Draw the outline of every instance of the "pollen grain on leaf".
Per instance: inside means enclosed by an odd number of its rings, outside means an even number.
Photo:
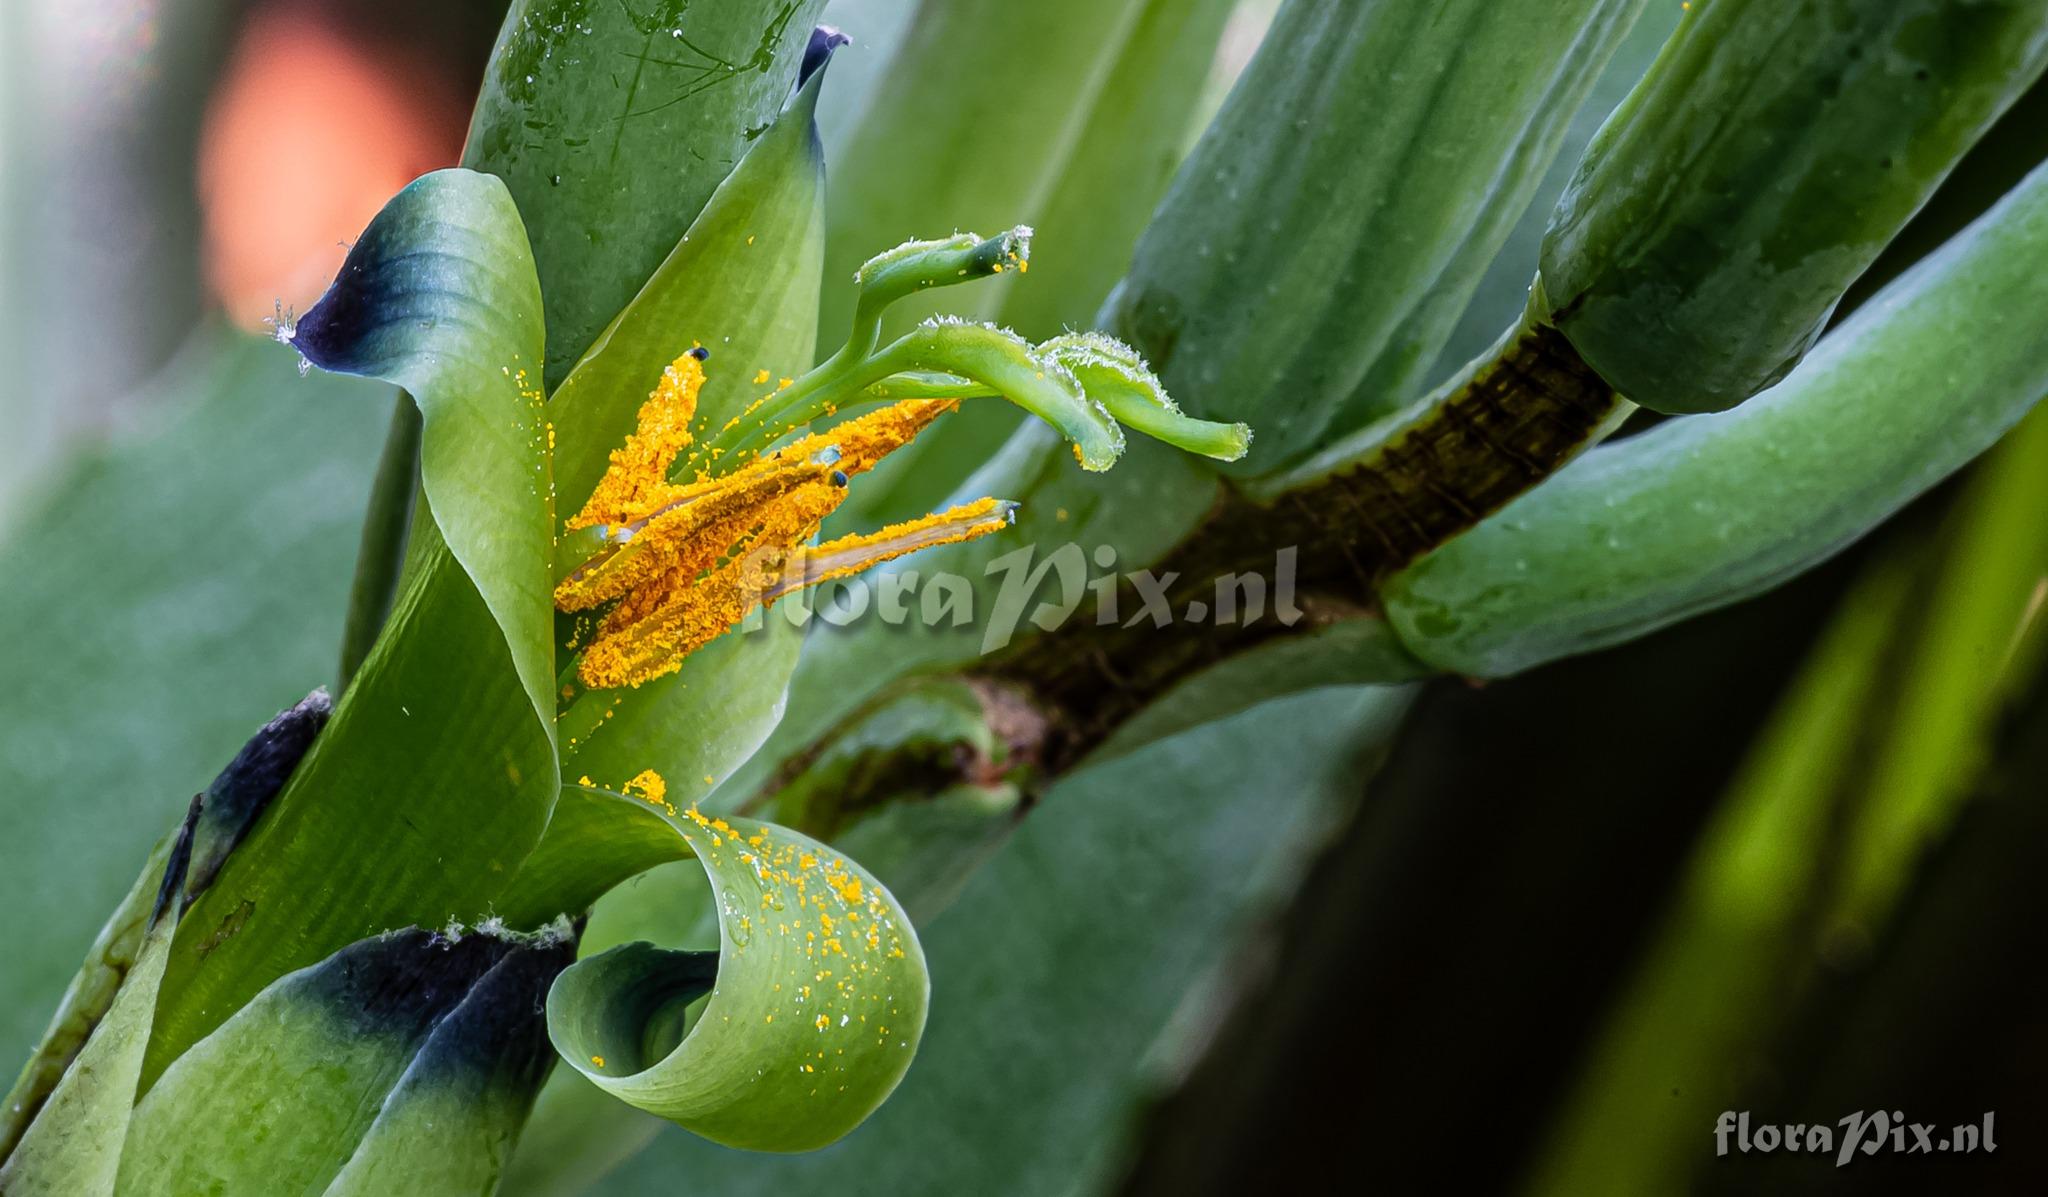
[[[667,785],[664,778],[653,769],[646,769],[627,781],[622,789],[627,795],[638,798],[672,816],[677,813],[676,807],[667,801]]]

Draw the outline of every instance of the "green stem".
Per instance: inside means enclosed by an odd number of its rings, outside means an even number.
[[[1426,399],[1263,490],[1231,487],[1196,533],[1148,567],[1155,577],[1169,579],[1168,607],[1179,612],[1195,601],[1210,603],[1232,575],[1275,573],[1287,568],[1312,615],[1291,627],[1271,618],[1230,626],[1185,623],[1166,628],[1075,620],[1046,635],[1022,639],[998,657],[983,659],[976,672],[1017,685],[1070,730],[1058,762],[1077,760],[1143,707],[1200,670],[1290,632],[1370,615],[1380,581],[1491,515],[1606,435],[1629,406],[1573,352],[1569,342],[1547,325],[1525,321],[1509,331],[1490,354]],[[1143,601],[1127,591],[1124,611]]]
[[[832,366],[830,362],[783,392],[753,428],[739,432],[731,449],[741,452],[765,448],[781,430],[802,426],[843,406],[860,402],[868,388],[901,373],[933,373],[959,376],[1007,398],[1055,427],[1076,445],[1085,468],[1101,470],[1113,463],[1123,448],[1122,431],[1107,413],[1032,355],[1028,346],[1013,335],[985,326],[948,323],[921,326],[857,365],[832,368],[832,377],[816,378]]]

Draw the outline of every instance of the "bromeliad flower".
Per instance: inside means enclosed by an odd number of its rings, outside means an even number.
[[[1035,347],[1003,329],[953,320],[933,320],[878,351],[881,314],[892,301],[923,289],[1029,267],[1030,230],[1020,228],[990,240],[971,235],[907,244],[871,260],[856,277],[862,293],[847,346],[808,375],[781,385],[714,430],[702,426],[696,412],[710,353],[699,345],[676,357],[639,410],[637,424],[580,510],[565,522],[554,602],[563,613],[604,612],[566,646],[581,651],[574,678],[590,689],[638,685],[676,670],[685,656],[782,597],[918,550],[988,535],[1009,525],[1016,504],[989,496],[881,530],[809,543],[858,477],[970,397],[1001,395],[1018,403],[1067,434],[1084,469],[1107,470],[1124,448],[1121,421],[1172,444],[1228,461],[1242,455],[1250,441],[1246,426],[1196,420],[1179,413],[1135,351],[1101,334],[1069,334]],[[810,422],[880,398],[885,403],[819,432],[804,432]]]

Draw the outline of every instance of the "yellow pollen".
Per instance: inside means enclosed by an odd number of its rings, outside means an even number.
[[[840,455],[836,467],[850,477],[866,472],[890,453],[908,443],[938,418],[958,408],[959,400],[949,399],[903,400],[846,421],[825,432],[809,434],[778,451],[779,455],[811,456],[830,448],[836,448]]]
[[[674,813],[674,809],[666,800],[667,785],[664,779],[654,770],[647,768],[627,782],[623,788],[624,793],[639,798],[652,806]]]
[[[986,498],[869,533],[849,535],[795,552],[782,576],[767,593],[771,601],[794,591],[858,574],[876,565],[925,548],[974,539],[1009,527],[1011,505],[992,498]]]
[[[691,443],[689,425],[695,414],[697,399],[705,380],[702,363],[692,350],[679,356],[666,368],[661,379],[639,410],[636,429],[610,457],[609,467],[583,508],[565,526],[571,531],[611,523],[627,523],[643,518],[668,499],[667,471],[678,454]]]
[[[672,488],[669,503],[639,525],[627,525],[633,537],[623,546],[588,562],[558,585],[554,595],[557,608],[565,612],[585,611],[623,596],[675,570],[715,530],[726,529],[730,544],[731,527],[752,525],[760,513],[798,488],[829,485],[832,466],[799,458],[775,458],[724,478]]]
[[[705,377],[699,357],[687,352],[671,364],[640,410],[637,429],[613,455],[607,472],[568,530],[605,526],[605,547],[557,585],[554,604],[563,612],[588,611],[611,603],[583,651],[577,677],[591,689],[637,686],[675,671],[685,657],[787,594],[854,573],[919,549],[978,537],[1008,526],[1011,506],[990,498],[872,532],[809,545],[824,520],[845,500],[847,479],[867,471],[959,404],[957,399],[916,399],[891,404],[717,472],[717,452],[693,459],[694,480],[679,484],[667,480],[676,458],[692,444],[689,429]],[[667,807],[662,780],[649,773],[628,784],[627,790],[656,806]]]

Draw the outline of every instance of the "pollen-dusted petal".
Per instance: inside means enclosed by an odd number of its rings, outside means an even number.
[[[737,520],[706,529],[667,577],[633,591],[607,616],[579,665],[579,678],[592,689],[639,685],[676,670],[685,656],[735,626],[764,601],[765,587],[782,575],[789,559],[843,500],[846,488],[833,481],[802,484],[741,519],[759,521],[746,528]]]
[[[1011,526],[1017,503],[986,498],[914,520],[892,525],[871,533],[846,536],[794,553],[780,577],[765,591],[765,601],[771,602],[791,592],[855,574],[892,559],[929,547],[973,539]]]
[[[689,427],[696,414],[697,399],[705,380],[702,349],[683,352],[665,369],[662,378],[639,410],[636,428],[622,447],[610,453],[610,465],[582,510],[565,525],[571,531],[600,524],[633,522],[675,499],[675,491],[666,478],[673,460],[692,442]]]
[[[675,569],[694,550],[716,557],[740,535],[763,520],[762,510],[798,487],[829,482],[834,469],[829,463],[789,457],[707,484],[680,489],[686,493],[639,525],[625,528],[631,538],[617,549],[582,566],[558,585],[553,597],[558,610],[565,612],[585,611],[622,596]],[[721,537],[717,530],[724,524],[737,525]]]

